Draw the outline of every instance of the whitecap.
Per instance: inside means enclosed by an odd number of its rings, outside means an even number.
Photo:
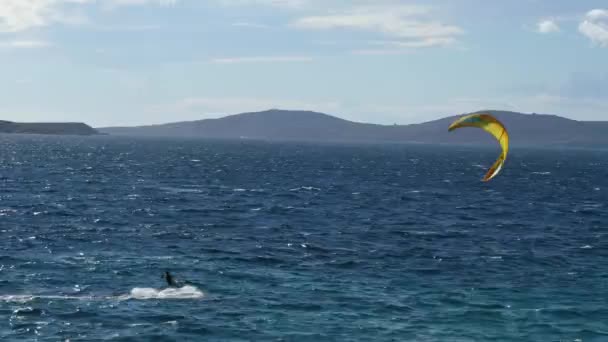
[[[133,288],[127,298],[132,299],[146,300],[151,299],[196,299],[201,298],[205,295],[199,289],[193,286],[187,285],[180,288],[168,288],[161,290],[156,289],[152,288]]]
[[[148,323],[133,323],[128,325],[130,326],[128,327],[132,327],[149,326],[153,324]]]
[[[590,245],[585,245],[580,247],[582,249],[590,249],[594,248]]]
[[[164,255],[166,256],[156,256],[144,257],[145,259],[162,260],[167,260],[174,259],[174,256],[168,255]]]
[[[1,296],[0,297],[0,301],[6,302],[25,303],[29,302],[35,299],[35,297],[31,295],[3,295]]]

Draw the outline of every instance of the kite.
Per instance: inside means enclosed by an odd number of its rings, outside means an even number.
[[[483,179],[484,183],[495,177],[502,169],[506,159],[509,147],[509,136],[506,129],[503,124],[490,114],[471,114],[471,115],[467,115],[460,118],[455,121],[449,126],[448,131],[452,131],[459,128],[466,127],[472,127],[481,128],[495,137],[498,141],[502,149],[501,153],[497,160],[487,172]]]

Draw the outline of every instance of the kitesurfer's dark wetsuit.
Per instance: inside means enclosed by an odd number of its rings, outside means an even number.
[[[177,285],[175,281],[169,272],[165,272],[165,273],[164,277],[167,282],[168,286],[171,287],[177,287]]]

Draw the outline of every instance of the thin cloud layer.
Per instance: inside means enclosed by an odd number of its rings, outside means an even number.
[[[298,8],[302,8],[307,5],[311,1],[307,0],[217,0],[221,5],[228,6],[254,6],[258,5],[267,6],[278,7],[291,8],[295,9]]]
[[[291,27],[303,30],[349,30],[370,32],[397,39],[403,47],[418,47],[441,46],[449,45],[456,41],[456,37],[464,33],[463,29],[454,25],[449,25],[428,18],[431,13],[431,9],[421,6],[374,6],[358,7],[347,10],[325,15],[309,16],[298,19],[291,23]]]
[[[0,47],[6,48],[19,49],[30,49],[43,48],[52,46],[51,42],[36,40],[13,40],[15,41],[4,42],[0,42]]]
[[[254,56],[252,57],[235,57],[221,58],[217,58],[210,60],[214,63],[221,64],[229,64],[252,63],[273,63],[296,62],[309,62],[313,60],[313,57],[301,56]]]

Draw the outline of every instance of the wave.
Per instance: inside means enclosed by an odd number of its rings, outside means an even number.
[[[322,191],[322,189],[320,188],[309,186],[300,186],[302,187],[294,188],[290,189],[289,191],[293,192],[304,191],[316,191],[314,192]]]
[[[203,190],[198,188],[189,188],[171,187],[160,187],[159,189],[165,192],[170,193],[178,194],[183,193],[203,193]]]

